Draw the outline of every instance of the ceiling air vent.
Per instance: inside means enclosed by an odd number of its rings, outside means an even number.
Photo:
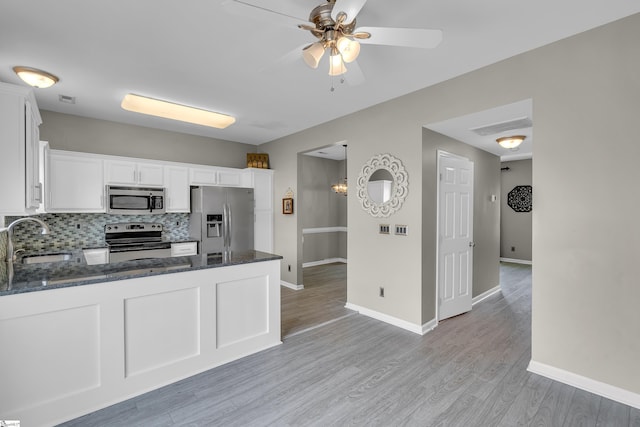
[[[65,103],[71,104],[75,104],[76,102],[76,98],[72,96],[64,95],[59,95],[59,101]]]
[[[533,125],[531,120],[527,117],[524,117],[516,119],[497,123],[479,127],[470,129],[473,132],[481,136],[485,136],[494,135],[503,132],[519,129],[529,128]]]

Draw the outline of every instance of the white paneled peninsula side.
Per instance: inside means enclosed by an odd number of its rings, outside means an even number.
[[[255,251],[220,258],[204,255],[153,260],[141,260],[110,265],[75,265],[76,280],[57,280],[56,274],[70,276],[61,266],[58,272],[54,265],[16,266],[11,287],[0,290],[0,333],[3,350],[0,354],[3,385],[0,389],[0,413],[3,418],[21,420],[23,426],[52,426],[242,357],[280,344],[280,257]]]

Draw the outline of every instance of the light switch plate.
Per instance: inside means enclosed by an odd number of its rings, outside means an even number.
[[[382,234],[390,234],[390,225],[388,224],[380,224],[379,227],[379,233]]]
[[[395,225],[395,234],[397,235],[401,235],[405,236],[408,235],[408,226],[406,225]]]

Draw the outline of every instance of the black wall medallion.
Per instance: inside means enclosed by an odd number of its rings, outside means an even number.
[[[522,186],[517,186],[512,189],[508,194],[508,198],[507,202],[510,207],[516,212],[531,212],[532,208],[532,186],[528,185]]]

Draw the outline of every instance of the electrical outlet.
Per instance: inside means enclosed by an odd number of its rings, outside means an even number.
[[[291,272],[291,265],[288,265],[288,272]]]
[[[384,297],[385,296],[384,293],[384,287],[380,287],[379,290],[379,295],[380,297]]]
[[[81,224],[77,223],[79,224],[76,224],[76,228],[79,229],[81,228]]]
[[[406,225],[395,225],[395,234],[397,235],[401,235],[405,236],[408,235],[408,226]]]
[[[388,224],[380,224],[379,227],[379,233],[382,234],[390,234],[390,225]]]
[[[511,246],[511,252],[515,252],[515,246]]]

